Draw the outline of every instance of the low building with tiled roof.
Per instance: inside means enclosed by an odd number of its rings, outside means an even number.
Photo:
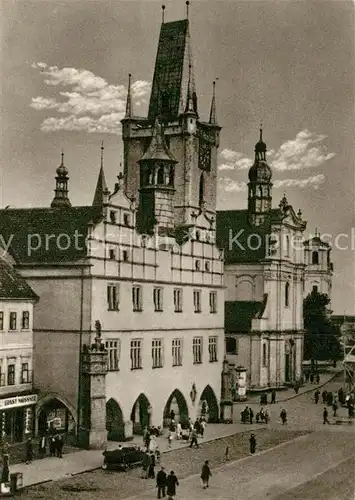
[[[34,424],[35,408],[37,400],[37,393],[33,391],[32,371],[33,367],[33,307],[38,297],[23,277],[12,267],[11,260],[5,248],[0,248],[0,381],[0,427],[2,431],[2,438],[8,442],[21,442],[32,433]]]

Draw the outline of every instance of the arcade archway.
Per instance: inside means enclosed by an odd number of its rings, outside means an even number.
[[[207,422],[214,423],[218,422],[219,418],[219,411],[218,402],[214,392],[211,386],[207,385],[203,391],[200,397],[199,406],[199,417],[205,417]]]
[[[106,429],[108,433],[107,438],[108,440],[117,441],[124,441],[125,437],[124,420],[121,408],[115,400],[111,398],[106,404]]]
[[[183,424],[188,422],[189,415],[188,408],[185,398],[181,392],[177,389],[175,389],[170,396],[165,406],[163,416],[163,423],[164,427],[169,426],[173,415],[175,421]]]
[[[65,403],[60,399],[53,397],[53,398],[46,400],[37,411],[38,433],[40,435],[62,432],[66,433],[73,436],[76,434],[76,423],[73,414]]]
[[[144,429],[151,426],[151,418],[152,408],[147,397],[142,393],[138,397],[136,401],[133,406],[131,414],[131,420],[133,423],[133,434],[143,434]]]

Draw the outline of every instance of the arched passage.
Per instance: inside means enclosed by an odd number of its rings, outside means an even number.
[[[124,420],[121,408],[115,400],[111,398],[106,404],[106,429],[108,433],[107,438],[113,441],[124,441],[125,437],[124,426]]]
[[[76,433],[76,423],[73,413],[62,399],[63,398],[47,396],[43,401],[40,401],[37,411],[38,434],[41,435],[49,433],[64,432],[74,436]]]
[[[133,433],[138,434],[142,434],[145,428],[151,426],[151,416],[152,408],[147,397],[142,393],[138,397],[133,406],[131,414],[131,420],[133,423]]]
[[[203,391],[200,397],[199,406],[199,413],[201,417],[204,416],[208,422],[213,423],[218,422],[219,418],[219,413],[218,402],[214,392],[211,386],[207,385]]]
[[[168,426],[170,423],[173,415],[175,421],[183,424],[188,422],[189,415],[188,408],[185,398],[181,392],[177,389],[175,389],[170,396],[165,406],[163,416],[163,420],[164,426]]]

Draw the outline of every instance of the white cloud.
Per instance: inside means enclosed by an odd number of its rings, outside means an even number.
[[[59,68],[55,66],[48,66],[45,62],[32,63],[33,69],[39,69],[44,76],[44,83],[49,86],[59,87],[57,98],[48,98],[40,96],[33,98],[30,105],[33,109],[40,110],[54,111],[67,115],[63,117],[51,116],[45,119],[41,125],[41,130],[45,131],[70,130],[83,131],[89,133],[98,132],[102,133],[119,134],[121,129],[120,122],[124,115],[126,102],[127,90],[124,85],[117,86],[108,84],[104,79],[95,75],[88,70],[72,68]],[[133,105],[142,108],[147,104],[147,97],[150,91],[150,82],[139,80],[132,83],[132,91]]]
[[[273,183],[275,188],[285,188],[289,187],[306,188],[312,188],[316,190],[318,189],[320,185],[324,183],[325,179],[324,174],[319,174],[311,176],[301,179],[289,179],[277,180]]]
[[[295,139],[289,140],[282,144],[278,150],[270,150],[267,154],[270,167],[275,171],[287,171],[300,170],[308,168],[316,168],[335,156],[335,153],[328,152],[326,145],[321,144],[327,136],[320,134],[313,133],[306,129],[304,129],[297,134]],[[252,158],[249,158],[242,153],[228,149],[225,149],[219,154],[222,161],[219,166],[219,170],[243,170],[251,167],[253,163]]]
[[[229,149],[225,149],[220,152],[220,157],[223,161],[218,168],[220,170],[243,170],[251,167],[253,161],[241,153]]]
[[[225,191],[228,192],[242,192],[247,190],[247,184],[244,182],[239,182],[235,180],[228,178],[225,177],[223,178],[218,179],[220,187]]]

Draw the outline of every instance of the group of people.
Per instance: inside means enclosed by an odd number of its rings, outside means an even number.
[[[176,494],[176,490],[179,483],[177,476],[173,470],[168,474],[165,472],[165,468],[162,466],[156,477],[157,497],[158,499],[163,498],[167,495],[168,500],[171,500]],[[212,475],[208,459],[203,464],[200,477],[202,482],[203,489],[209,488],[209,480]]]
[[[38,455],[41,460],[45,457],[47,449],[47,444],[49,444],[49,452],[51,457],[55,457],[62,458],[63,448],[64,444],[62,435],[58,434],[52,434],[48,436],[44,435],[40,437],[38,444]],[[32,462],[34,457],[33,445],[31,437],[26,441],[26,453],[25,462],[28,464]]]
[[[315,404],[318,404],[320,400],[320,396],[322,397],[322,401],[323,405],[331,406],[333,411],[333,417],[337,417],[337,411],[339,407],[339,403],[342,406],[347,406],[348,410],[348,415],[351,419],[354,415],[354,404],[352,400],[351,396],[345,396],[345,391],[341,388],[336,392],[332,392],[325,390],[321,393],[319,389],[315,390],[314,397]],[[324,414],[325,409],[328,417],[328,411],[325,406],[323,413]],[[322,419],[326,421],[322,423],[326,423],[327,419]]]

